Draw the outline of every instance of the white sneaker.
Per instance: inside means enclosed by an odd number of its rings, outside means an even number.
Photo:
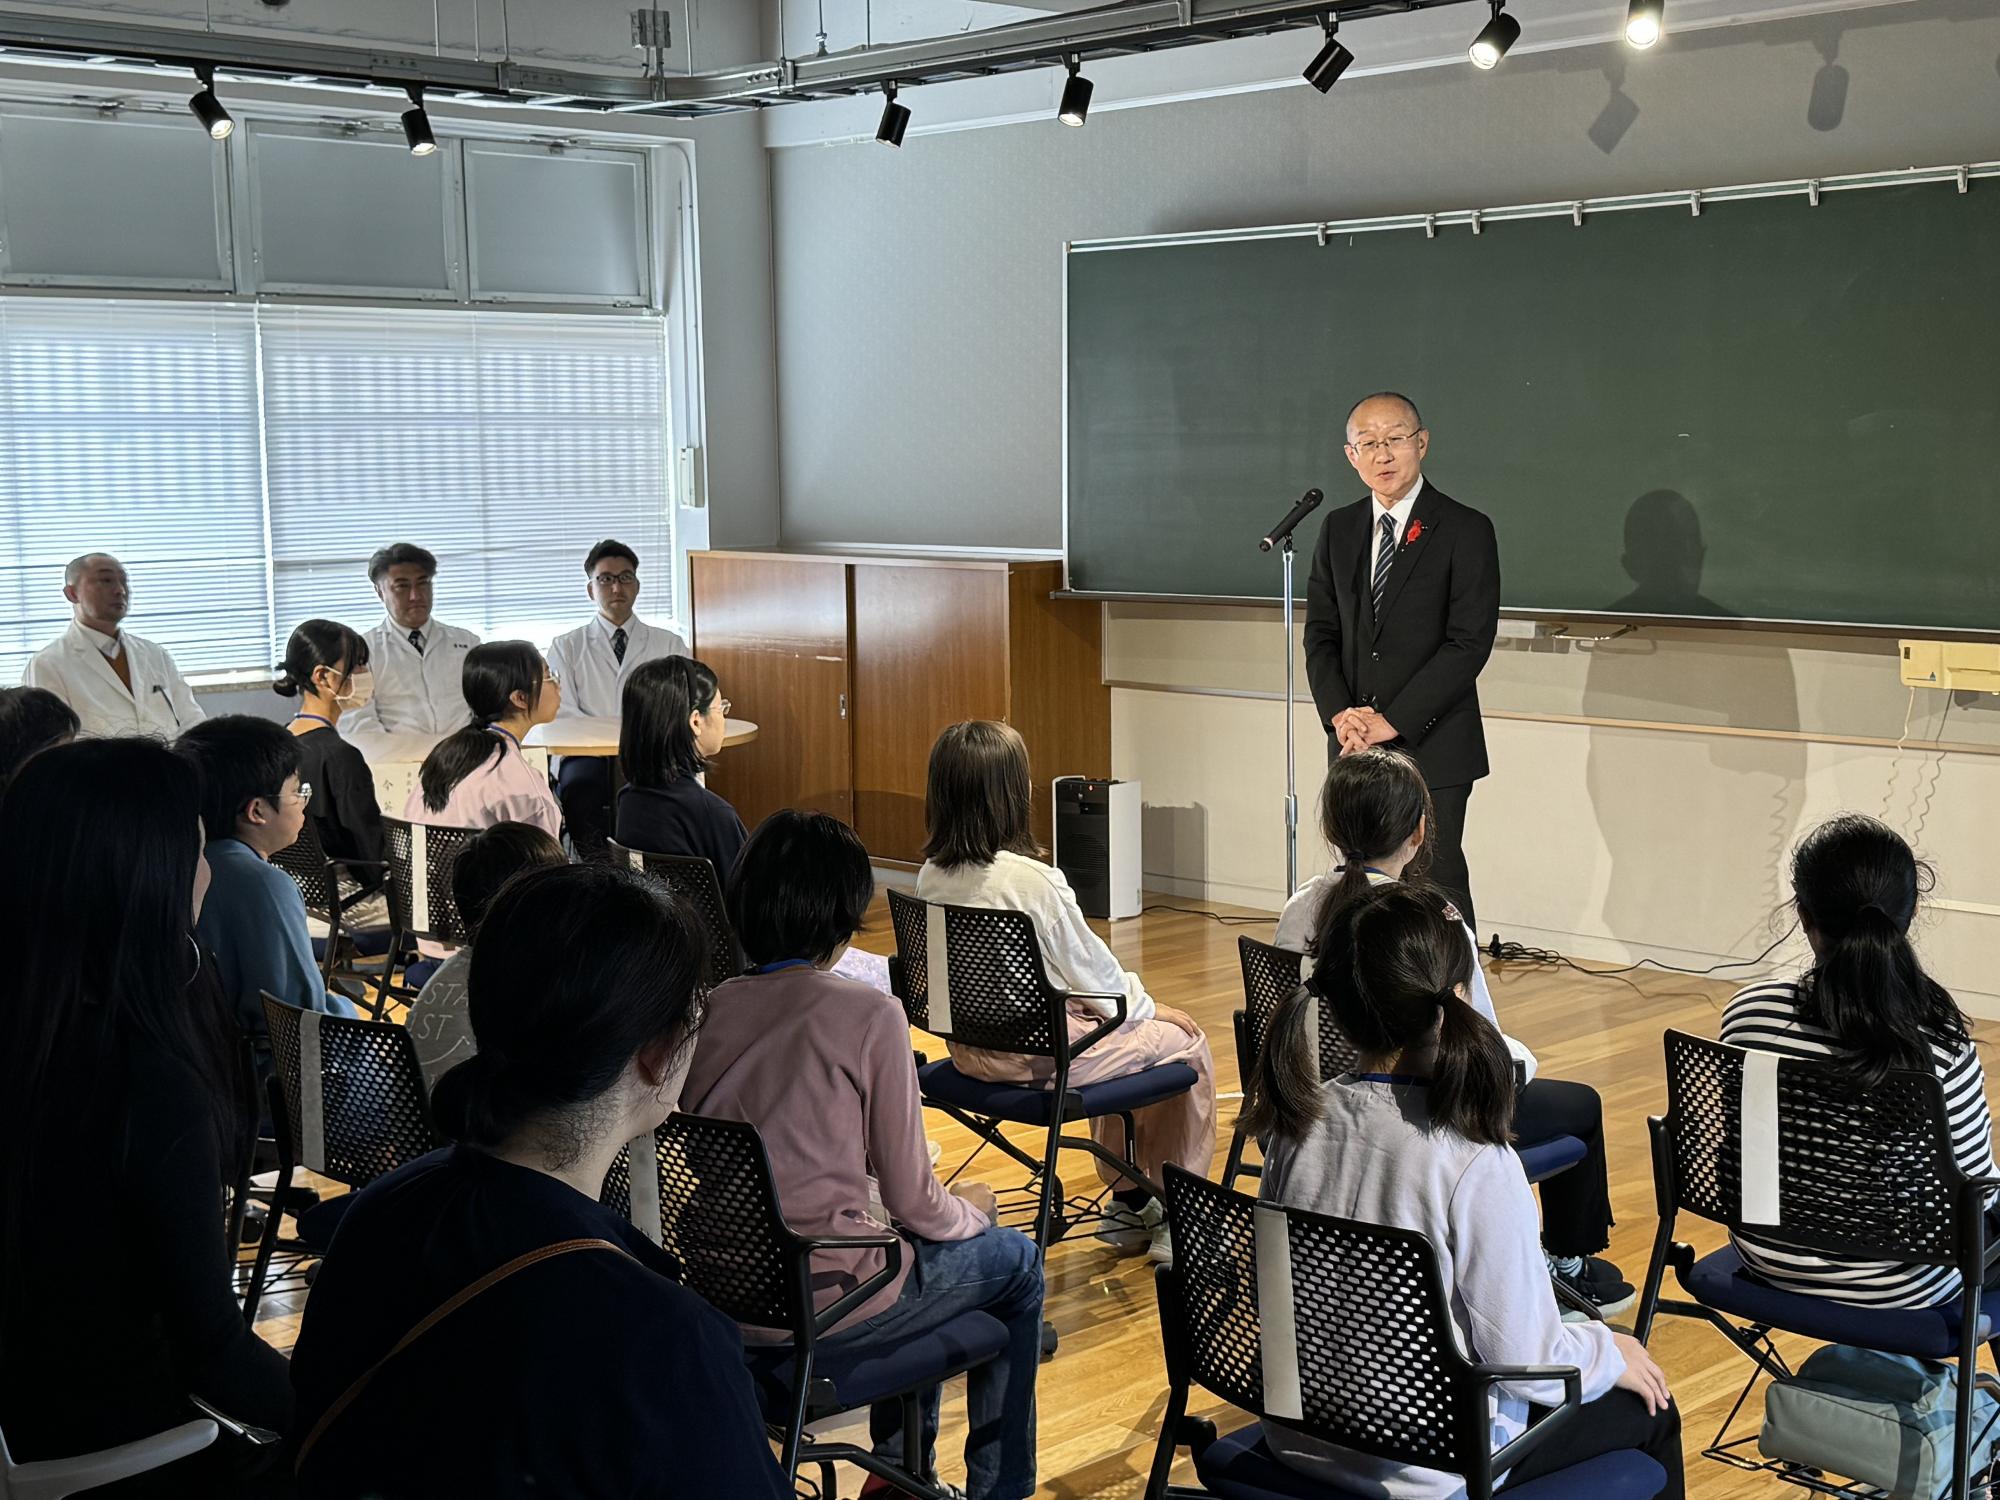
[[[1154,1229],[1147,1254],[1150,1260],[1158,1265],[1172,1266],[1173,1254],[1170,1230],[1162,1214],[1162,1220]]]
[[[1096,1237],[1124,1252],[1135,1252],[1150,1245],[1164,1226],[1164,1211],[1158,1200],[1149,1200],[1137,1210],[1112,1202],[1102,1215],[1104,1221],[1096,1232]]]

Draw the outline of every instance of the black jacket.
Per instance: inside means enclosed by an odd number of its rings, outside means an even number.
[[[1466,784],[1489,773],[1475,682],[1496,640],[1501,581],[1494,528],[1486,515],[1451,499],[1426,481],[1389,574],[1379,630],[1373,615],[1371,589],[1375,519],[1381,511],[1372,496],[1329,514],[1321,525],[1310,574],[1304,636],[1310,687],[1323,727],[1347,707],[1375,706],[1395,727],[1432,787]]]

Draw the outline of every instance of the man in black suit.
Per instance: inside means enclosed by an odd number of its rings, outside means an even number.
[[[1305,630],[1308,676],[1315,705],[1328,730],[1330,757],[1383,744],[1404,750],[1416,760],[1430,788],[1435,816],[1426,836],[1432,852],[1431,874],[1470,923],[1475,919],[1461,837],[1472,784],[1489,770],[1475,683],[1495,641],[1500,595],[1497,545],[1491,520],[1426,483],[1421,472],[1429,437],[1414,403],[1398,393],[1379,393],[1359,402],[1348,415],[1346,454],[1370,495],[1324,518],[1310,574]]]

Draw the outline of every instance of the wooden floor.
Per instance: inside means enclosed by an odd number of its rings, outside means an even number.
[[[1084,1236],[1058,1245],[1049,1253],[1047,1313],[1060,1333],[1060,1352],[1042,1367],[1039,1390],[1040,1496],[1071,1500],[1134,1500],[1141,1495],[1158,1431],[1166,1387],[1149,1263]],[[1604,1097],[1616,1226],[1610,1253],[1637,1286],[1656,1225],[1646,1140],[1646,1117],[1665,1110],[1661,1036],[1670,1026],[1712,1036],[1733,984],[1648,972],[1613,979],[1554,969],[1504,967],[1488,971],[1495,1004],[1508,1030],[1536,1051],[1543,1075],[1592,1083]],[[1239,1086],[1229,1015],[1242,1002],[1236,944],[1239,933],[1269,939],[1269,922],[1227,926],[1203,916],[1150,908],[1145,916],[1104,930],[1126,966],[1140,972],[1154,997],[1190,1012],[1209,1032],[1222,1094],[1215,1171],[1222,1163]],[[1667,1318],[1656,1328],[1652,1346],[1681,1406],[1688,1443],[1688,1491],[1698,1500],[1797,1494],[1766,1475],[1738,1473],[1697,1456],[1735,1399],[1748,1367],[1715,1333],[1688,1320]],[[963,1401],[948,1390],[939,1453],[944,1477],[962,1481]],[[282,1349],[291,1345],[302,1300],[279,1296],[260,1313],[258,1330]],[[948,1175],[976,1144],[967,1133],[935,1114],[927,1116]],[[1025,1175],[989,1149],[968,1175],[999,1187],[1018,1184]],[[884,903],[879,897],[858,945],[884,953],[893,950]],[[1681,1236],[1705,1251],[1720,1242],[1719,1231],[1685,1220]],[[1225,1431],[1239,1422],[1228,1411],[1196,1392],[1194,1410],[1219,1417]],[[1753,1397],[1736,1430],[1753,1431],[1762,1405]],[[1092,1175],[1080,1159],[1065,1170],[1073,1189]],[[840,1495],[858,1494],[859,1479],[844,1474]],[[1194,1482],[1184,1456],[1175,1482]],[[1990,1044],[1995,1028],[1980,1024],[1980,1041]]]

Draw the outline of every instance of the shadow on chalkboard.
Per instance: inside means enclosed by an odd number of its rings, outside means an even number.
[[[1683,733],[1598,726],[1590,732],[1585,782],[1608,860],[1602,915],[1607,931],[1620,938],[1700,952],[1719,931],[1735,934],[1735,949],[1752,955],[1768,943],[1771,917],[1786,896],[1782,873],[1803,812],[1807,746],[1795,737],[1800,721],[1795,671],[1786,645],[1733,634],[1726,645],[1651,629],[1628,638],[1593,643],[1582,696],[1582,713],[1589,719],[1778,731],[1775,737]],[[1678,491],[1655,490],[1637,498],[1625,515],[1623,566],[1635,587],[1608,607],[1618,613],[1726,617],[1734,613],[1701,592],[1706,549],[1698,509]]]

